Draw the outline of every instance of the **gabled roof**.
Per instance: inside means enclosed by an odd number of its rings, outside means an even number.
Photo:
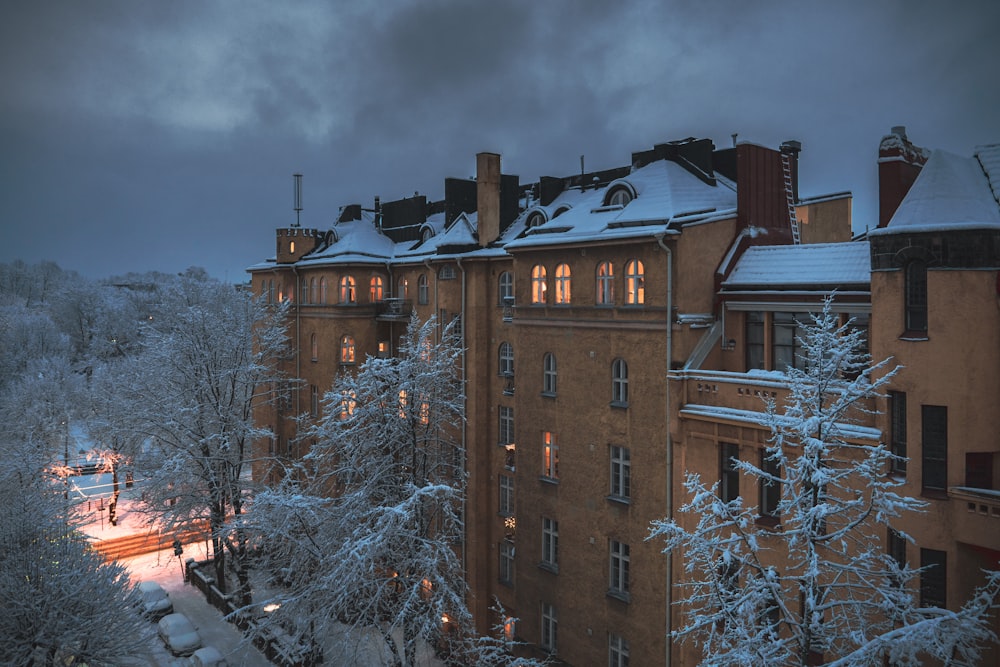
[[[996,146],[981,147],[976,157],[964,157],[942,150],[933,152],[886,227],[869,232],[870,236],[907,232],[944,231],[966,229],[1000,228],[1000,206],[995,195],[995,189],[1000,178],[1000,149]]]
[[[745,251],[730,275],[721,285],[726,290],[755,288],[762,289],[791,288],[799,286],[815,286],[832,287],[870,284],[870,249],[867,241],[857,242],[767,246],[752,246]]]

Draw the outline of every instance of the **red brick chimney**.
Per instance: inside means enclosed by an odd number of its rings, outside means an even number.
[[[878,227],[885,227],[888,223],[919,174],[930,153],[926,149],[916,146],[907,139],[905,126],[894,126],[888,135],[884,136],[880,142],[878,162],[879,170],[879,212]]]

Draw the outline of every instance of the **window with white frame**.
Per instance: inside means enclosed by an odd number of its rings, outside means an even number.
[[[610,445],[610,496],[614,499],[628,499],[630,496],[630,450],[626,447]]]
[[[344,335],[341,340],[341,351],[340,358],[342,364],[354,364],[356,359],[355,348],[355,343],[353,337],[348,335]]]
[[[608,663],[609,667],[628,667],[629,663],[629,643],[621,636],[613,633],[609,633],[609,640],[608,644],[609,648],[608,659]]]
[[[548,566],[552,569],[558,569],[558,521],[552,519],[547,517],[542,517],[542,563]]]
[[[631,260],[626,264],[625,275],[625,302],[629,305],[639,305],[644,304],[644,267],[642,262],[638,260]]]
[[[339,298],[341,304],[351,304],[356,303],[356,285],[354,277],[350,275],[341,276],[340,283]]]
[[[499,474],[499,513],[504,516],[512,516],[514,513],[514,480],[513,476],[505,474]]]
[[[556,653],[557,647],[557,616],[556,609],[553,605],[546,603],[542,603],[541,626],[541,640],[540,644],[543,649],[551,653]]]
[[[540,265],[535,265],[531,271],[531,304],[543,304],[547,303],[547,279],[545,266]]]
[[[408,279],[405,277],[401,277],[397,284],[397,292],[396,297],[405,301],[408,297]]]
[[[499,445],[507,445],[513,443],[515,438],[514,427],[514,411],[513,407],[505,406],[499,406],[498,411],[499,416],[498,435]]]
[[[631,202],[633,197],[631,192],[627,187],[621,186],[613,189],[607,196],[607,206],[625,206]]]
[[[504,376],[512,376],[514,372],[514,353],[512,345],[507,342],[502,342],[498,350],[498,367],[499,375]]]
[[[619,406],[627,406],[629,400],[628,383],[628,369],[626,361],[620,358],[614,360],[612,366],[612,404]]]
[[[556,434],[545,430],[543,433],[543,469],[542,476],[549,480],[558,480],[559,476],[559,451]]]
[[[513,542],[509,540],[502,540],[499,545],[499,552],[498,577],[501,582],[508,584],[514,583],[514,566],[515,546]]]
[[[627,598],[629,591],[629,575],[630,549],[629,545],[615,540],[609,540],[609,594]]]
[[[557,374],[556,359],[554,353],[546,353],[543,358],[543,381],[542,394],[555,396],[557,390]]]
[[[418,278],[418,304],[425,305],[429,303],[429,294],[428,279],[426,274],[420,274]]]
[[[614,302],[614,280],[613,265],[609,262],[602,262],[597,266],[596,281],[596,303],[599,305],[612,305]]]
[[[566,305],[571,303],[571,271],[568,264],[560,264],[556,267],[555,276],[555,304]]]
[[[498,282],[498,293],[499,305],[504,305],[508,299],[514,299],[514,288],[513,273],[505,271],[499,275]]]

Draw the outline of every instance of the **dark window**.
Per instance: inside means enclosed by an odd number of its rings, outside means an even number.
[[[889,528],[887,539],[887,552],[891,559],[902,569],[906,564],[906,547],[907,543],[905,538],[894,529]]]
[[[777,479],[769,479],[765,477],[760,477],[760,502],[759,513],[761,517],[775,519],[779,518],[778,505],[781,498],[781,482]],[[767,475],[778,478],[781,472],[778,462],[772,459],[766,451],[762,451],[760,469]]]
[[[514,442],[514,411],[513,407],[503,406],[499,406],[499,417],[498,440],[500,445],[507,445]]]
[[[927,278],[927,266],[923,261],[915,260],[906,265],[905,272],[905,324],[907,332],[926,332],[928,328],[928,301]]]
[[[920,576],[920,607],[933,607],[946,608],[946,576],[947,552],[922,548],[920,552],[921,566],[922,570]]]
[[[982,489],[993,489],[993,462],[994,456],[992,452],[978,453],[970,453],[965,454],[965,465],[966,469],[965,482],[966,487]]]
[[[889,400],[891,419],[890,430],[890,451],[894,456],[899,457],[892,460],[891,465],[891,472],[905,474],[907,450],[906,445],[906,427],[907,413],[905,392],[889,391]]]
[[[924,491],[935,493],[947,492],[947,408],[943,406],[923,405],[922,410],[922,487]]]
[[[773,317],[773,364],[775,370],[784,371],[790,367],[804,369],[806,361],[802,357],[800,339],[803,334],[802,328],[797,320],[808,321],[807,313],[774,312]]]
[[[764,313],[759,311],[746,312],[746,364],[748,370],[757,369],[765,369],[764,344]]]
[[[429,300],[429,289],[427,276],[424,273],[418,276],[418,303],[422,305],[428,304]]]
[[[738,445],[729,443],[721,443],[720,448],[720,475],[719,494],[721,499],[725,502],[729,502],[739,497],[739,472],[735,465],[734,461],[739,459],[739,452]]]
[[[543,384],[542,393],[548,395],[555,395],[557,391],[557,368],[555,355],[551,353],[546,353],[543,358]]]

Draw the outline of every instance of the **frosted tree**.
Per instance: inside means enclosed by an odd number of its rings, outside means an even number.
[[[875,664],[916,665],[930,656],[948,665],[976,665],[980,646],[994,637],[986,615],[1000,589],[1000,573],[987,573],[985,585],[959,611],[920,607],[915,585],[920,571],[895,563],[882,545],[893,520],[905,512],[920,511],[923,502],[896,493],[900,482],[885,474],[892,456],[883,445],[863,444],[855,424],[896,371],[885,361],[872,365],[863,350],[863,333],[839,322],[828,298],[820,315],[814,315],[800,340],[805,370],[788,368],[789,396],[781,407],[769,401],[764,422],[773,434],[762,465],[735,460],[740,471],[780,496],[769,522],[741,498],[724,503],[714,486],[689,473],[684,484],[691,498],[679,511],[687,521],[654,520],[649,539],[660,538],[684,560],[684,574],[679,583],[683,621],[673,637],[698,644],[704,665],[871,665]]]
[[[241,532],[227,530],[228,522],[240,522],[252,483],[249,472],[254,440],[268,436],[270,432],[254,423],[253,408],[256,402],[268,400],[269,385],[278,378],[277,361],[287,348],[283,309],[266,306],[245,291],[231,285],[195,277],[184,277],[160,290],[156,316],[149,320],[143,335],[144,349],[132,372],[123,374],[123,400],[128,400],[130,437],[140,437],[145,444],[136,466],[146,477],[144,493],[148,509],[170,527],[206,520],[210,529],[218,586],[227,592],[227,561],[238,581],[237,597],[244,605],[250,602],[247,543]]]
[[[125,658],[144,653],[144,641],[152,635],[152,626],[136,612],[139,600],[122,564],[104,562],[102,557],[91,549],[70,518],[69,509],[62,496],[61,486],[46,474],[52,463],[51,456],[33,441],[0,438],[0,459],[17,464],[0,466],[0,596],[4,606],[0,619],[0,665],[85,665],[106,666],[123,664]]]
[[[339,375],[323,402],[323,415],[306,436],[311,450],[280,484],[255,496],[251,527],[260,537],[260,556],[281,583],[273,599],[257,603],[281,604],[269,617],[270,623],[282,624],[309,638],[330,635],[338,623],[354,628],[356,636],[375,631],[382,637],[385,659],[395,665],[413,665],[420,640],[439,645],[448,639],[442,633],[443,622],[459,638],[471,626],[459,550],[463,535],[464,453],[459,436],[464,417],[463,390],[459,374],[460,342],[452,328],[439,329],[433,319],[422,324],[414,317],[393,358],[367,358],[355,375]]]

